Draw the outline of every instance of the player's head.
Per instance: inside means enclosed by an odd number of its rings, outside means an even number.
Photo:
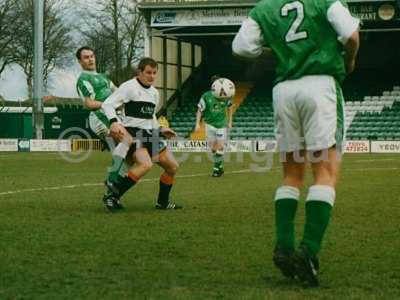
[[[94,51],[93,49],[87,46],[86,46],[79,48],[76,53],[76,57],[77,57],[79,63],[84,70],[93,71],[96,69],[96,61]]]
[[[149,86],[154,84],[157,74],[158,70],[158,66],[157,62],[153,59],[148,57],[143,57],[140,61],[138,65],[138,74],[137,76],[141,83]]]

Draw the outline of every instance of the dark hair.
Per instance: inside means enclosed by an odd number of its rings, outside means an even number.
[[[84,50],[89,50],[93,52],[94,52],[94,49],[88,46],[84,46],[80,48],[79,48],[76,53],[76,57],[79,61],[81,58],[81,52]]]
[[[221,76],[217,74],[216,74],[212,76],[211,75],[210,81],[211,79],[211,84],[212,84],[217,80],[220,78],[221,78]]]
[[[158,68],[158,66],[157,62],[153,59],[149,57],[145,57],[140,60],[140,61],[137,68],[138,68],[139,71],[145,71],[143,70],[147,67],[145,66],[149,66],[153,68]]]

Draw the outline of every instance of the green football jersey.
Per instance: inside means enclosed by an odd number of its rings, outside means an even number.
[[[250,17],[259,24],[262,32],[265,44],[273,50],[277,58],[276,77],[276,83],[286,80],[296,79],[306,75],[317,75],[322,74],[334,76],[340,82],[342,82],[346,74],[343,55],[343,46],[337,41],[337,34],[327,19],[328,7],[337,0],[310,0],[304,1],[282,0],[262,0],[250,13]],[[347,6],[344,0],[340,1]]]
[[[111,86],[111,82],[105,75],[97,73],[98,72],[83,71],[80,75],[77,82],[77,90],[82,99],[86,97],[90,97],[95,100],[103,102],[112,93]]]
[[[204,120],[206,123],[216,128],[223,128],[227,127],[227,114],[226,109],[232,105],[231,100],[220,100],[212,95],[211,90],[203,94],[198,105],[203,114]]]
[[[111,85],[111,81],[104,75],[93,71],[83,71],[80,75],[77,82],[76,86],[78,93],[84,102],[85,97],[89,97],[97,101],[104,102],[112,93]],[[109,127],[109,122],[107,118],[100,108],[99,110],[94,111],[90,112],[93,113],[105,124]]]

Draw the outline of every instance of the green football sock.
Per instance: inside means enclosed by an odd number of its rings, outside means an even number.
[[[290,252],[294,251],[295,245],[295,229],[294,222],[300,193],[298,189],[294,187],[290,186],[283,186],[277,189],[275,199],[275,215],[276,237],[276,247],[283,251]]]
[[[306,221],[305,223],[302,244],[305,245],[312,255],[316,256],[320,251],[323,238],[329,223],[335,197],[335,191],[332,187],[319,185],[315,185],[310,187],[308,196],[306,202]]]
[[[223,153],[217,152],[215,153],[214,154],[214,169],[220,170],[223,169],[224,165],[224,157]]]
[[[118,177],[119,176],[120,176],[121,169],[123,168],[124,164],[124,158],[118,157],[120,156],[113,156],[112,159],[112,164],[109,170],[107,180],[111,182],[116,182]]]
[[[124,170],[124,161],[129,149],[129,145],[120,142],[114,150],[112,156],[112,165],[110,169],[109,167],[109,171],[107,179],[109,181],[114,182],[117,180],[118,176],[122,174]]]

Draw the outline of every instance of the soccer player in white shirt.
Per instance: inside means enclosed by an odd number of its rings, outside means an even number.
[[[109,211],[114,212],[120,209],[120,197],[137,183],[152,167],[155,162],[163,168],[164,172],[160,178],[160,189],[157,201],[156,208],[161,209],[178,209],[183,207],[168,200],[179,165],[173,155],[167,148],[161,137],[173,139],[177,135],[172,129],[160,127],[156,117],[157,108],[160,104],[158,89],[153,87],[157,74],[158,68],[157,63],[151,58],[144,58],[139,62],[138,69],[139,73],[136,77],[124,83],[104,101],[102,108],[110,122],[110,135],[123,141],[118,144],[113,153],[113,162],[112,171],[106,180],[107,190],[103,198],[104,205]],[[134,164],[126,177],[119,172],[125,158],[131,159]],[[120,117],[121,121],[117,118],[116,109],[123,104],[125,109],[125,115]]]

